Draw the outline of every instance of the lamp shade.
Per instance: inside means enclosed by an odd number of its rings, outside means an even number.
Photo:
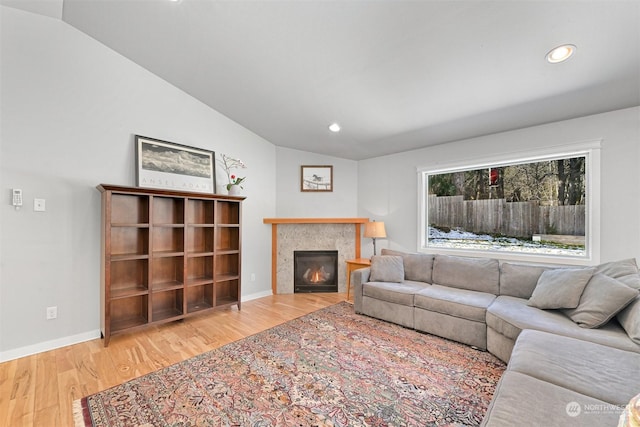
[[[380,222],[372,221],[374,222],[369,222],[365,224],[364,237],[369,238],[386,238],[386,232],[384,222]]]

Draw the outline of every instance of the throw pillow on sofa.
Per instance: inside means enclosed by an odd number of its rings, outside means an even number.
[[[600,273],[593,276],[587,284],[580,299],[579,305],[574,309],[568,309],[564,310],[565,314],[581,327],[588,328],[597,328],[605,324],[632,301],[638,296],[638,291],[629,287],[615,279]]]
[[[616,316],[617,319],[627,333],[631,340],[640,345],[640,295],[625,308]]]
[[[544,271],[540,276],[532,295],[528,302],[528,305],[542,309],[553,309],[576,308],[579,304],[581,296],[587,284],[593,275],[595,268],[589,268],[571,269],[569,268],[558,268]]]
[[[405,273],[404,272],[403,258],[401,256],[383,255],[374,255],[371,259],[371,267],[369,280],[373,282],[392,282],[399,283],[403,282]]]
[[[640,290],[640,277],[635,258],[601,264],[597,267],[597,271],[614,278],[632,288]],[[627,333],[631,340],[640,345],[640,295],[628,305],[628,306],[618,313],[616,317],[618,321]]]

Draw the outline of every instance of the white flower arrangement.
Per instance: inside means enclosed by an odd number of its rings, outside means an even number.
[[[241,183],[245,181],[247,177],[240,177],[235,175],[232,171],[238,169],[246,169],[246,165],[239,159],[234,158],[226,155],[227,154],[221,154],[221,159],[220,157],[219,162],[222,166],[227,176],[228,182],[225,188],[229,191],[235,184],[241,188],[242,188]]]

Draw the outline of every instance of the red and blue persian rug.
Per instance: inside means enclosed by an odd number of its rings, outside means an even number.
[[[353,306],[347,303],[339,303],[262,332],[74,402],[75,415],[79,426],[329,426],[478,426],[482,420],[505,365],[490,354],[467,346],[354,313]]]

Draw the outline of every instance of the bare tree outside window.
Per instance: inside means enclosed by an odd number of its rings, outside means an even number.
[[[585,257],[587,253],[587,169],[588,155],[582,154],[574,156],[517,163],[504,163],[478,168],[430,173],[424,172],[426,207],[425,212],[426,248],[437,248],[490,251],[575,257]]]

